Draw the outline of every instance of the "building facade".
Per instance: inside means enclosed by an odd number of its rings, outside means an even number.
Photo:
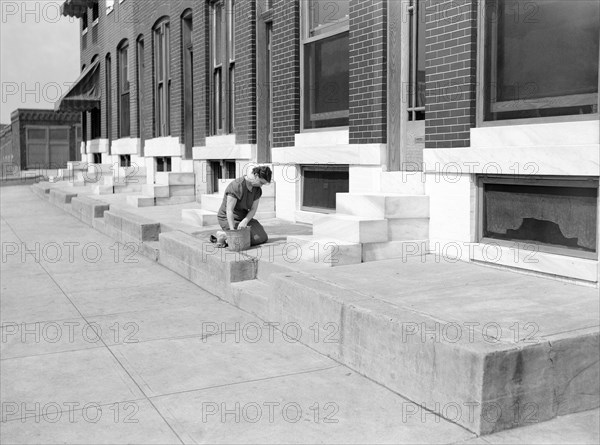
[[[3,127],[0,131],[0,159],[2,175],[9,176],[23,170],[49,170],[65,168],[68,161],[76,161],[81,159],[79,155],[82,139],[80,113],[64,112],[56,112],[52,110],[34,109],[17,109],[11,113],[11,124]]]
[[[75,83],[81,87],[63,100],[65,108],[83,111],[85,146],[82,153],[89,162],[126,165],[135,163],[145,168],[148,184],[155,184],[159,173],[194,173],[196,201],[219,190],[219,181],[241,175],[251,163],[270,163],[275,173],[274,209],[278,218],[312,223],[323,215],[339,212],[337,193],[360,195],[409,194],[429,196],[425,232],[413,237],[428,240],[427,249],[449,258],[483,262],[598,283],[598,189],[600,149],[598,95],[600,5],[596,0],[530,2],[510,0],[66,0],[63,13],[80,17],[82,77]]]

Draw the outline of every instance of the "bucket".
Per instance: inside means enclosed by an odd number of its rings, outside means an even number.
[[[242,251],[250,248],[251,244],[251,231],[250,227],[246,227],[236,230],[225,230],[227,238],[227,249],[233,251]]]

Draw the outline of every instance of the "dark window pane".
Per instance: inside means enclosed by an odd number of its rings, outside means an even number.
[[[600,25],[600,3],[596,0],[579,0],[568,2],[561,0],[545,0],[541,2],[521,2],[514,0],[497,0],[488,11],[486,45],[486,72],[488,80],[486,119],[490,120],[576,114],[597,113],[599,35]]]
[[[38,129],[34,129],[32,128],[27,130],[27,136],[28,140],[40,140],[45,141],[47,136],[46,128],[45,130],[44,128]]]
[[[304,110],[305,128],[318,128],[348,125],[349,93],[349,42],[348,33],[342,33],[326,39],[321,40],[305,45],[305,68],[304,78],[305,82],[304,103]]]
[[[302,206],[304,207],[331,210],[334,210],[336,206],[336,193],[347,193],[349,190],[349,172],[347,167],[332,167],[324,166],[322,167],[307,167],[303,168],[302,176],[303,184],[303,199]]]
[[[563,247],[590,252],[596,252],[597,188],[542,186],[497,184],[485,184],[484,195],[484,237],[546,245]]]
[[[53,142],[61,142],[68,141],[69,139],[69,129],[67,128],[61,128],[59,129],[50,129],[50,141]]]
[[[215,64],[218,65],[223,62],[222,54],[223,50],[222,39],[222,14],[222,3],[215,4],[215,21],[214,34],[214,50]]]
[[[334,1],[328,0],[311,0],[308,4],[308,16],[310,32],[308,36],[314,36],[328,32],[345,25],[349,16],[349,0],[338,0]]]

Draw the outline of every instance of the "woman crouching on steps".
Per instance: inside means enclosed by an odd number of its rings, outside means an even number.
[[[250,227],[251,231],[251,245],[254,246],[267,242],[268,237],[263,227],[254,217],[256,213],[262,193],[262,186],[270,183],[272,178],[272,170],[267,166],[254,167],[245,177],[237,178],[227,186],[217,217],[219,224],[223,230],[238,229],[246,227]],[[218,232],[217,238],[222,239],[224,233]]]

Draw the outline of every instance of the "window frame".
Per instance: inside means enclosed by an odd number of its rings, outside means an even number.
[[[170,19],[167,17],[163,17],[152,27],[153,45],[153,89],[154,103],[153,107],[154,115],[154,137],[163,137],[171,135],[171,101],[172,73],[170,57],[171,56]],[[159,48],[163,51],[160,55],[158,51]]]
[[[349,13],[348,17],[337,21],[329,26],[333,28],[315,36],[310,37],[310,14],[306,12],[310,9],[311,0],[300,0],[299,10],[300,20],[300,91],[304,92],[306,87],[305,70],[305,64],[306,46],[315,42],[326,39],[344,33],[349,33],[350,23]],[[329,126],[318,128],[305,128],[305,93],[300,93],[300,132],[312,132],[337,130],[349,128],[349,124],[340,126]],[[339,112],[339,116],[332,117],[332,119],[347,117],[349,120],[349,108],[347,112]],[[345,2],[350,0],[341,0]],[[348,53],[351,48],[348,47]]]
[[[598,189],[598,179],[593,177],[571,176],[553,176],[543,175],[528,177],[520,177],[492,174],[494,175],[476,175],[477,197],[476,243],[494,245],[531,251],[530,246],[535,246],[535,252],[548,253],[569,257],[598,260],[600,251],[597,240],[596,252],[583,251],[567,247],[517,240],[506,240],[488,237],[484,236],[485,224],[484,220],[485,204],[485,184],[524,185],[558,187],[578,187],[594,189]],[[600,194],[598,194],[596,212],[600,206]],[[598,241],[600,234],[597,227],[596,237]]]
[[[486,71],[486,39],[488,30],[487,27],[487,13],[490,5],[497,0],[482,0],[478,3],[477,48],[477,54],[476,59],[477,63],[476,72],[477,85],[476,92],[476,127],[490,127],[547,123],[571,122],[597,120],[600,119],[600,56],[599,59],[599,66],[598,111],[597,113],[539,117],[534,118],[532,117],[517,119],[485,120],[486,108],[486,84],[487,80]]]
[[[117,93],[118,99],[117,103],[118,123],[118,138],[131,137],[131,89],[130,74],[129,51],[130,47],[129,42],[126,38],[119,44],[117,52]],[[123,104],[126,96],[129,103],[127,109],[127,116],[125,116]],[[125,123],[127,124],[127,131],[124,131]],[[125,82],[122,77],[126,76]]]
[[[235,56],[236,42],[235,33],[236,29],[235,22],[235,10],[236,4],[235,0],[215,0],[210,3],[209,47],[210,53],[210,132],[211,136],[230,134],[235,134]],[[220,32],[220,60],[217,64],[217,32],[218,28]],[[220,30],[217,26],[217,19],[216,8],[219,4],[221,8]]]

